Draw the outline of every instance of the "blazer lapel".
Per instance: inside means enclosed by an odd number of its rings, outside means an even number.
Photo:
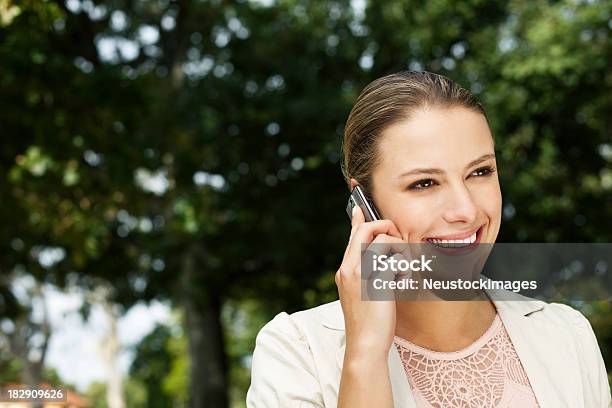
[[[393,397],[395,408],[416,408],[416,402],[415,402],[401,358],[400,354],[394,344],[392,344],[389,354],[389,362],[390,380],[392,388]]]
[[[583,401],[578,397],[582,394],[580,372],[576,356],[569,354],[575,351],[570,331],[562,326],[537,317],[538,312],[547,307],[545,302],[534,301],[520,295],[512,300],[497,300],[493,294],[492,299],[528,378],[540,408],[560,408],[564,407],[579,408],[590,408],[583,406]],[[503,299],[508,299],[509,294],[505,293]]]

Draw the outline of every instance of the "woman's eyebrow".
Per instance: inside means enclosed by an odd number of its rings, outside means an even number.
[[[466,169],[476,165],[489,159],[494,158],[495,158],[495,154],[493,153],[487,153],[489,154],[484,154],[484,155],[474,160],[467,165],[466,164]]]
[[[398,178],[402,178],[406,176],[418,174],[433,174],[437,175],[444,174],[444,170],[432,168],[418,168],[405,172],[398,176]],[[487,153],[489,154],[485,154],[466,165],[466,169],[489,159],[495,158],[495,154],[491,153]]]

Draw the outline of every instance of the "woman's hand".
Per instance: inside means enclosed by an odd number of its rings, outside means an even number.
[[[396,304],[391,292],[385,301],[370,301],[361,299],[362,276],[361,271],[362,243],[376,244],[373,252],[381,253],[381,249],[390,250],[405,243],[402,239],[397,227],[389,220],[366,222],[360,207],[353,208],[351,235],[340,267],[335,277],[345,322],[346,345],[338,403],[339,408],[346,407],[392,407],[393,403],[388,370],[388,354],[395,334]],[[386,280],[392,280],[389,275]],[[395,255],[396,259],[402,255]]]
[[[375,252],[382,255],[381,251],[390,250],[405,243],[402,239],[397,227],[389,220],[384,220],[365,222],[363,214],[360,208],[356,206],[353,211],[351,233],[342,263],[335,276],[335,281],[337,285],[345,322],[346,343],[347,351],[362,351],[370,354],[375,353],[386,356],[393,341],[395,330],[396,305],[391,291],[385,298],[390,300],[382,301],[372,301],[362,300],[361,294],[362,278],[361,268],[362,244],[375,244],[368,246]],[[392,271],[390,276],[382,276],[390,280],[393,280]]]

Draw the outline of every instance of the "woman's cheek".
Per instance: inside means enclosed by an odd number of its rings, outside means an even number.
[[[435,216],[429,211],[424,211],[420,209],[416,209],[412,207],[405,208],[401,216],[399,224],[396,224],[402,236],[402,240],[412,243],[418,243],[422,241],[428,229],[427,221],[435,220]]]
[[[497,184],[497,189],[494,185],[493,187],[488,195],[489,199],[487,200],[487,204],[489,214],[492,214],[494,219],[501,219],[502,205],[502,197],[501,192]]]

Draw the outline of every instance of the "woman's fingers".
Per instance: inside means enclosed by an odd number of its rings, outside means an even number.
[[[359,206],[355,205],[352,210],[352,213],[351,224],[353,228],[351,232],[352,233],[356,226],[360,224],[365,222],[365,218],[363,212]]]
[[[404,257],[409,258],[410,254],[409,245],[403,240],[387,234],[382,233],[378,235],[367,247],[364,252],[372,252],[380,255],[394,253],[401,253]]]
[[[375,248],[384,244],[380,249],[389,251],[391,249],[395,252],[402,252],[408,247],[407,243],[403,241],[397,232],[397,227],[389,220],[381,220],[379,221],[367,222],[360,225],[357,229],[346,253],[344,261],[349,266],[357,268],[360,263],[364,253],[367,250],[375,250]],[[371,248],[372,243],[376,244]]]
[[[367,244],[372,242],[378,235],[383,234],[397,238],[401,241],[401,235],[392,221],[388,220],[379,220],[375,221],[357,223],[352,234],[350,241],[345,252],[345,256],[343,261],[350,265],[357,265],[357,263],[360,259],[363,251],[362,244]]]
[[[360,262],[364,261],[368,263],[366,267],[366,271],[373,269],[371,262],[377,261],[379,259],[388,263],[394,259],[397,261],[401,259],[410,259],[410,252],[408,244],[404,241],[395,237],[385,234],[379,234],[368,246],[361,255]],[[378,257],[382,255],[387,255],[387,258],[373,258],[376,256]]]
[[[346,248],[345,249],[344,258],[345,258],[351,244],[353,236],[359,225],[365,223],[365,218],[362,211],[360,207],[354,206],[352,210],[351,226],[351,230],[349,240]]]

